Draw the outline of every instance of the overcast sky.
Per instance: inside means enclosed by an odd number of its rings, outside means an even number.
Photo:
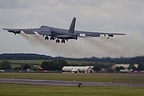
[[[139,56],[144,55],[144,0],[0,0],[0,53],[35,53],[49,55],[53,56],[76,57],[90,57],[94,56],[99,57],[128,57]],[[55,41],[45,41],[41,36],[35,35],[24,35],[26,34],[15,35],[2,30],[2,28],[36,28],[44,25],[62,28],[68,28],[73,17],[77,17],[76,30],[94,31],[103,32],[118,32],[125,33],[127,36],[116,36],[107,40],[105,37],[95,38],[89,38],[87,39],[81,38],[77,40],[71,40],[65,44],[56,44]]]

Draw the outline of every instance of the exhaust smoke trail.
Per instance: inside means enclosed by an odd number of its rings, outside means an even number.
[[[76,43],[72,40],[73,41],[69,41],[69,43],[67,42],[64,44],[60,44],[54,43],[56,42],[52,40],[52,41],[50,40],[46,41],[48,40],[43,40],[45,39],[40,36],[36,34],[34,35],[29,36],[31,35],[27,35],[23,33],[22,33],[21,37],[22,35],[29,43],[33,45],[38,45],[39,47],[39,45],[44,47],[49,51],[53,52],[53,53],[57,55],[55,56],[67,56],[71,57],[72,56],[76,56],[77,53],[81,51],[81,48],[80,47],[76,47],[80,45],[80,43]],[[79,56],[81,56],[80,53]]]
[[[97,39],[97,40],[94,38],[88,40],[88,39],[85,40],[88,44],[99,51],[100,55],[99,53],[98,56],[109,57],[122,57],[120,56],[127,57],[131,57],[135,56],[144,55],[144,49],[143,51],[144,45],[144,43],[142,43],[143,39],[140,35],[135,36],[134,34],[134,36],[124,37],[119,37],[118,39],[118,37],[107,39],[102,37],[98,38]]]
[[[45,40],[40,36],[36,34],[31,36],[24,34],[21,35],[29,42],[29,43],[33,45],[42,46],[50,52],[52,52],[56,56],[73,57],[90,57],[94,56],[99,57],[122,57],[120,56],[127,57],[131,56],[130,57],[139,55],[143,55],[144,51],[144,49],[142,52],[142,48],[144,48],[144,44],[141,42],[140,41],[144,40],[141,38],[128,37],[118,37],[120,38],[114,37],[115,38],[106,39],[105,37],[95,38],[83,38],[76,41],[75,40],[71,40],[67,42],[64,44],[58,44],[54,42],[56,41]]]

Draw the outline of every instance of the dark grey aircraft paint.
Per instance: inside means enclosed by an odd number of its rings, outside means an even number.
[[[111,33],[95,32],[79,31],[75,30],[76,17],[75,16],[72,20],[71,24],[70,25],[69,29],[64,29],[58,28],[47,26],[42,26],[39,28],[23,29],[15,29],[7,28],[3,28],[3,30],[8,30],[6,31],[16,34],[14,35],[19,34],[22,32],[24,32],[26,34],[35,34],[36,31],[38,34],[43,36],[44,38],[45,36],[45,40],[56,40],[56,43],[64,43],[70,39],[74,39],[76,40],[80,37],[100,37],[101,35],[106,36],[107,36],[107,40],[109,37],[113,37],[115,35],[126,35],[122,33]]]

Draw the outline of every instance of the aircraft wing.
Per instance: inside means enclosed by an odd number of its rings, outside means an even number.
[[[60,43],[60,39],[61,41],[61,43],[66,43],[64,42],[69,40],[67,39],[73,39],[77,40],[79,36],[80,37],[100,37],[101,35],[109,37],[107,39],[110,37],[113,37],[115,35],[126,35],[122,33],[111,33],[97,32],[81,31],[79,31],[75,30],[76,17],[75,16],[72,20],[72,21],[68,30],[66,29],[57,28],[46,26],[42,26],[39,28],[23,29],[15,29],[3,28],[3,30],[7,30],[9,32],[16,34],[21,34],[19,33],[24,32],[26,34],[32,34],[39,33],[37,34],[45,36],[45,40],[55,40],[56,38],[56,43]]]
[[[52,35],[50,28],[47,26],[41,26],[40,28],[36,28],[24,29],[15,29],[3,28],[3,30],[7,30],[9,32],[16,34],[21,34],[19,33],[24,32],[26,34],[35,34],[36,31],[39,35]]]
[[[110,37],[113,37],[115,35],[125,35],[127,34],[119,33],[107,33],[99,32],[95,32],[81,31],[75,31],[75,33],[76,33],[78,37],[100,37],[102,35]]]

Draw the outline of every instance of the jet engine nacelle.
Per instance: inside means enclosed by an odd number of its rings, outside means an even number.
[[[110,33],[107,38],[108,40],[111,36],[112,37],[115,35],[110,35]]]
[[[108,35],[109,37],[113,37],[113,35]]]
[[[10,32],[11,32],[15,34],[16,36],[16,34],[20,34],[21,32],[21,31],[9,30],[7,31]]]

